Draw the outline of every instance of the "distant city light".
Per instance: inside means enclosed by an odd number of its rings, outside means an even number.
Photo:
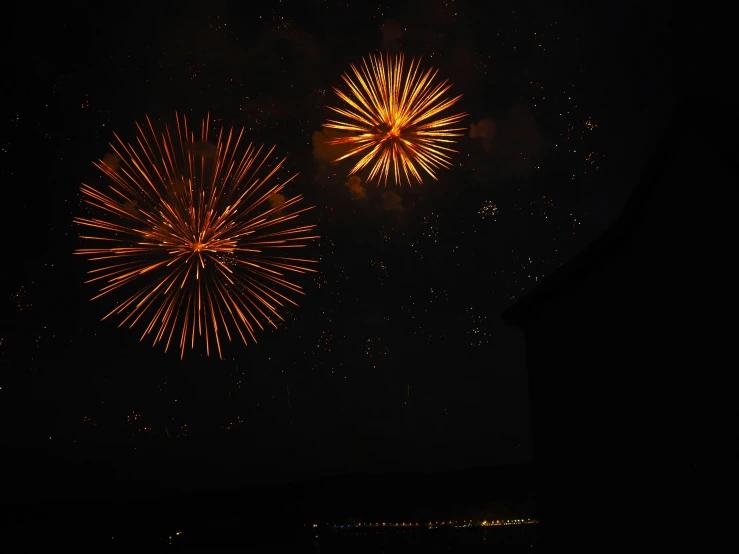
[[[465,520],[433,522],[414,522],[410,523],[404,522],[393,522],[369,523],[357,522],[356,524],[342,525],[336,524],[332,526],[336,529],[340,528],[363,527],[415,527],[424,526],[432,529],[442,525],[449,525],[457,527],[475,527],[498,526],[515,525],[538,524],[537,520],[529,518],[525,519],[489,520]]]

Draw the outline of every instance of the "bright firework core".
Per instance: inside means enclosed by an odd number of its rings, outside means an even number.
[[[450,153],[457,152],[448,146],[464,134],[465,128],[455,126],[468,114],[459,114],[443,117],[438,116],[459,101],[461,95],[451,99],[443,98],[451,86],[447,81],[437,84],[433,83],[437,73],[432,68],[423,73],[419,71],[420,61],[412,60],[406,72],[404,68],[404,58],[401,54],[395,58],[369,55],[369,63],[364,59],[359,69],[352,64],[353,78],[345,73],[343,80],[350,90],[349,95],[334,87],[336,94],[347,104],[346,108],[330,107],[334,112],[344,117],[344,121],[330,120],[323,126],[352,134],[332,140],[327,144],[351,146],[349,152],[335,160],[336,162],[361,154],[361,158],[348,174],[352,175],[371,165],[368,181],[376,180],[386,185],[389,174],[393,172],[396,184],[400,185],[404,177],[410,186],[412,176],[418,184],[422,183],[420,168],[436,181],[435,169],[452,167]]]
[[[401,133],[401,128],[396,121],[390,124],[382,124],[374,128],[373,131],[379,135],[383,135],[385,136],[384,140],[392,140],[399,137]]]
[[[111,146],[116,156],[95,164],[110,180],[105,186],[95,187],[83,184],[81,190],[85,203],[97,212],[96,216],[74,218],[76,223],[92,230],[95,235],[82,235],[82,239],[95,242],[97,247],[76,250],[96,264],[88,281],[104,283],[95,299],[118,290],[129,292],[104,319],[115,314],[124,316],[122,323],[132,327],[143,319],[145,327],[141,339],[153,332],[154,343],[178,341],[183,357],[186,346],[194,348],[196,337],[203,338],[208,355],[213,341],[221,357],[221,337],[256,341],[255,331],[282,320],[279,310],[287,304],[296,304],[291,295],[304,294],[301,287],[289,280],[289,275],[316,271],[310,267],[315,261],[294,255],[312,239],[313,225],[300,226],[296,221],[311,208],[295,208],[303,196],[286,199],[282,191],[297,175],[277,184],[268,183],[285,162],[272,158],[273,148],[262,155],[262,147],[247,146],[239,150],[244,130],[239,133],[220,131],[214,145],[209,142],[209,121],[204,119],[199,137],[188,130],[186,118],[176,117],[176,128],[157,134],[148,118],[148,134],[141,125],[135,146],[120,140]]]

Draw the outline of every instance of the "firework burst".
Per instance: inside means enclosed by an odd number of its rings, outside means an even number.
[[[214,342],[220,358],[222,337],[256,341],[255,331],[283,320],[278,311],[287,304],[296,304],[290,297],[304,293],[300,287],[289,280],[289,275],[316,271],[310,267],[316,262],[292,255],[312,239],[313,225],[300,225],[297,220],[311,207],[298,208],[302,195],[287,199],[281,192],[297,175],[272,185],[285,160],[272,163],[274,147],[265,153],[253,144],[240,148],[244,131],[219,132],[215,144],[209,143],[209,118],[203,121],[199,134],[189,130],[185,117],[176,116],[176,129],[167,127],[158,136],[147,116],[147,126],[137,125],[139,132],[135,145],[124,143],[116,134],[117,144],[110,144],[115,154],[94,164],[113,181],[106,187],[81,186],[83,201],[98,212],[100,217],[75,218],[74,222],[93,231],[80,237],[96,246],[78,249],[75,254],[86,256],[95,264],[88,281],[103,285],[95,299],[121,289],[129,292],[104,319],[117,314],[123,316],[120,326],[144,323],[142,339],[153,333],[155,344],[164,341],[168,350],[173,340],[179,344],[182,358],[188,345],[194,349],[196,338],[204,340],[208,356]]]
[[[369,55],[369,62],[363,59],[360,68],[350,65],[355,79],[345,73],[342,78],[350,91],[349,95],[334,87],[337,96],[348,105],[346,109],[331,107],[333,111],[344,117],[345,121],[329,120],[324,127],[352,133],[352,135],[331,140],[328,144],[350,146],[350,151],[335,160],[337,162],[356,155],[362,155],[350,173],[355,174],[374,161],[367,181],[377,178],[378,185],[383,178],[386,185],[389,173],[393,171],[396,184],[401,185],[403,175],[410,186],[412,176],[418,184],[422,183],[419,167],[432,178],[437,179],[434,170],[451,167],[450,152],[457,152],[447,145],[456,142],[455,137],[463,136],[466,128],[454,128],[467,114],[461,114],[439,117],[442,112],[450,108],[460,99],[461,95],[450,99],[443,97],[452,86],[447,81],[433,84],[438,72],[431,68],[424,72],[420,71],[420,61],[411,60],[408,70],[404,71],[404,55],[399,55],[394,58]]]

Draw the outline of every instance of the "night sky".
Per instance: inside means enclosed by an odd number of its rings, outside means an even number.
[[[240,469],[238,480],[252,481],[364,471],[437,471],[528,462],[532,459],[523,335],[503,324],[500,314],[598,236],[618,215],[671,111],[669,64],[662,56],[670,16],[658,4],[613,12],[604,7],[555,9],[546,2],[483,3],[439,0],[374,3],[315,1],[243,3],[215,1],[171,4],[84,5],[38,14],[35,7],[21,8],[12,24],[11,78],[4,79],[0,149],[5,212],[0,341],[0,431],[4,445],[42,448],[59,457],[124,460],[133,452],[156,453],[173,461],[200,453],[214,464]],[[105,178],[91,163],[109,153],[114,131],[129,142],[148,113],[156,127],[174,123],[175,110],[196,123],[209,113],[213,127],[245,127],[249,141],[276,145],[290,172],[301,172],[290,191],[305,194],[322,239],[310,248],[320,272],[301,281],[307,293],[279,329],[258,334],[258,344],[226,343],[224,360],[199,352],[166,352],[138,332],[101,319],[112,307],[108,298],[88,302],[97,289],[84,283],[88,264],[72,252],[82,244],[71,218],[82,214],[79,183],[100,183]],[[412,189],[366,185],[363,199],[345,185],[352,162],[332,164],[325,159],[321,126],[337,101],[332,91],[351,64],[378,50],[405,53],[439,69],[439,77],[451,80],[469,132],[458,141],[454,167]],[[216,482],[227,473],[207,472],[187,477],[198,483]],[[495,134],[487,138],[470,137],[470,125],[488,129],[494,121]],[[385,191],[393,191],[395,202],[382,202]]]

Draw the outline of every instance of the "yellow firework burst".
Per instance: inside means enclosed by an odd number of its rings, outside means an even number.
[[[435,169],[452,167],[449,152],[457,152],[448,146],[465,133],[465,128],[454,128],[467,114],[461,113],[440,118],[441,113],[450,108],[460,99],[461,95],[449,99],[444,96],[452,86],[448,82],[434,83],[438,71],[430,68],[424,72],[420,70],[420,61],[411,60],[408,69],[404,71],[404,55],[399,55],[394,58],[370,55],[368,61],[363,59],[360,68],[350,65],[355,79],[345,73],[342,78],[349,89],[349,95],[334,87],[337,95],[348,105],[346,109],[331,107],[333,111],[345,117],[345,121],[329,120],[324,127],[352,133],[352,135],[331,140],[328,144],[350,146],[349,152],[334,161],[339,161],[357,155],[363,155],[349,174],[355,174],[374,161],[367,181],[377,178],[378,184],[383,178],[386,185],[389,172],[393,171],[396,184],[401,184],[403,175],[410,186],[412,176],[418,184],[422,183],[419,167],[436,180]]]
[[[94,299],[120,289],[129,291],[104,319],[117,314],[124,317],[119,325],[145,324],[141,340],[153,333],[155,344],[165,340],[167,350],[174,338],[183,355],[188,344],[194,349],[196,336],[204,340],[208,356],[213,342],[222,358],[221,337],[256,340],[255,331],[282,319],[278,309],[295,302],[289,296],[304,294],[302,288],[289,280],[288,274],[312,273],[314,261],[291,255],[313,238],[313,225],[299,225],[298,220],[310,207],[300,208],[301,195],[287,199],[281,192],[297,175],[281,181],[276,176],[283,163],[272,156],[275,147],[263,154],[264,147],[250,144],[240,148],[244,131],[220,130],[214,143],[209,141],[209,119],[203,120],[199,134],[188,129],[186,117],[176,116],[176,129],[167,127],[158,135],[147,116],[147,126],[137,125],[139,134],[134,145],[125,143],[116,135],[117,144],[110,143],[114,153],[94,164],[112,180],[108,187],[81,186],[83,201],[99,214],[75,218],[74,222],[93,231],[80,237],[95,246],[76,250],[96,264],[88,281],[101,283],[102,287]]]

